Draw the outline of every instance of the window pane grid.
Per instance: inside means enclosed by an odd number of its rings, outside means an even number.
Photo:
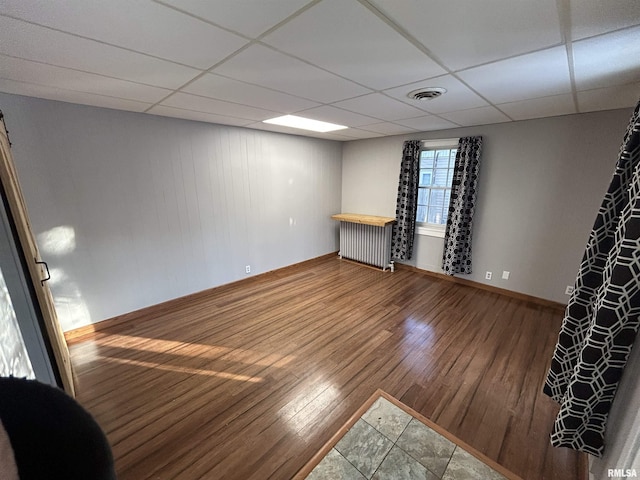
[[[456,149],[439,149],[425,150],[421,151],[416,222],[426,224],[445,225],[447,220],[456,151]]]

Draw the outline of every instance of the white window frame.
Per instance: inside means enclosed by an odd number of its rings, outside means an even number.
[[[421,143],[421,150],[427,150],[446,149],[457,148],[459,144],[459,138],[448,138],[450,139],[428,140],[423,140]],[[416,222],[416,232],[421,235],[444,238],[446,227],[446,225],[441,225],[425,223],[420,223]]]

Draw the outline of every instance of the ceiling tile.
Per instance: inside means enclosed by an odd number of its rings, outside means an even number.
[[[563,94],[514,102],[501,104],[497,106],[508,115],[515,120],[522,120],[532,118],[537,118],[564,115],[576,113],[576,109],[574,103],[572,94]]]
[[[441,116],[451,121],[463,126],[468,126],[488,124],[498,123],[510,121],[509,117],[505,115],[493,106],[486,106],[477,108],[441,114]]]
[[[449,0],[411,1],[385,0],[369,0],[394,21],[402,26],[421,43],[428,48],[451,70],[457,70],[555,45],[561,42],[560,28],[556,0],[519,1],[507,0],[465,0],[453,2]]]
[[[574,68],[576,85],[577,90],[585,90],[621,84],[626,84],[636,81],[640,78],[640,26],[573,43]]]
[[[325,71],[261,45],[253,45],[215,69],[213,72],[250,83],[285,92],[320,102],[328,103],[368,93],[370,90]]]
[[[306,110],[298,113],[298,115],[305,117],[351,127],[355,127],[380,121],[371,117],[362,115],[332,106],[326,105]]]
[[[493,103],[504,103],[571,92],[567,55],[564,47],[557,47],[520,56],[459,72],[458,75],[475,90]]]
[[[284,113],[291,113],[316,106],[319,103],[290,95],[214,74],[207,74],[185,87],[182,91],[212,98],[233,102]]]
[[[150,109],[148,113],[156,115],[179,118],[209,123],[229,125],[240,126],[245,126],[253,122],[253,120],[242,119],[238,118],[195,111],[176,108],[161,105],[157,105]]]
[[[370,11],[355,0],[324,0],[311,8],[264,38],[264,42],[344,77],[374,89],[383,89],[413,81],[418,78],[426,78],[447,73],[443,69],[416,47]]]
[[[438,130],[458,127],[461,126],[433,115],[427,115],[420,117],[396,121],[396,123],[413,128],[418,131]]]
[[[364,129],[350,128],[351,129],[334,132],[336,136],[342,137],[342,140],[351,140],[358,139],[375,138],[383,136],[383,134],[376,132],[365,130]]]
[[[288,17],[307,4],[311,0],[268,0],[268,6],[264,0],[245,0],[239,1],[217,0],[210,1],[196,0],[158,0],[158,3],[170,5],[224,27],[254,38],[258,36]]]
[[[154,87],[70,69],[0,55],[0,76],[14,81],[37,82],[45,79],[46,83],[50,87],[115,97],[149,103],[156,103],[169,94],[171,90]]]
[[[54,87],[23,82],[0,78],[0,92],[27,96],[98,107],[129,111],[142,112],[146,110],[151,104],[124,99],[98,95],[89,93],[67,90]]]
[[[410,127],[400,125],[393,123],[385,122],[362,126],[362,129],[365,130],[382,134],[387,135],[395,135],[414,132],[416,131],[415,129]]]
[[[379,93],[370,94],[334,103],[334,105],[354,112],[384,120],[393,120],[420,116],[424,114],[423,111]]]
[[[384,93],[430,113],[439,113],[464,110],[488,105],[488,103],[452,75],[445,75],[427,80],[425,80],[400,87],[383,91]],[[430,100],[414,100],[407,97],[407,94],[412,91],[424,87],[439,87],[444,88],[448,91],[440,97]]]
[[[579,111],[584,112],[622,108],[633,108],[640,97],[640,82],[631,84],[615,86],[577,92]]]
[[[177,93],[162,102],[162,105],[167,106],[213,114],[252,120],[264,120],[279,115],[279,112],[275,112],[234,103],[183,93]]]
[[[22,0],[3,0],[0,13],[6,13],[36,23],[126,48],[202,69],[207,69],[247,43],[246,39],[189,16],[150,1],[113,0],[100,1],[73,0],[29,2]],[[143,19],[154,19],[147,22]]]
[[[571,37],[573,40],[580,39],[596,35],[631,26],[640,24],[640,9],[638,4],[638,0],[618,0],[614,1],[592,0],[570,0],[571,24]]]
[[[176,88],[197,75],[199,71],[173,63],[93,41],[30,24],[22,21],[0,16],[0,31],[4,40],[0,43],[0,54],[4,54],[41,62],[85,71],[161,87]]]
[[[559,95],[553,95],[549,97],[535,98],[528,100],[522,100],[518,102],[503,103],[496,106],[501,110],[515,120],[525,120],[529,118],[554,117],[561,115],[567,115],[571,113],[577,113],[575,105],[573,101],[573,95],[569,93]]]

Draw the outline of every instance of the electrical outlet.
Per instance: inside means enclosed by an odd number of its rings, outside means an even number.
[[[487,271],[485,275],[485,279],[490,280],[492,279],[492,272],[488,271]]]
[[[248,274],[251,272],[251,268],[250,265],[246,265],[245,269],[245,273]]]
[[[574,290],[574,286],[569,285],[569,286],[566,287],[565,293],[566,295],[570,295],[572,294]]]
[[[507,280],[508,280],[510,276],[510,272],[508,271],[503,271],[502,275],[502,279]]]

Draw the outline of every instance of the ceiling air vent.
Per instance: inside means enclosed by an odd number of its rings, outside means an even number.
[[[438,87],[427,87],[425,88],[421,88],[410,92],[407,96],[412,99],[417,100],[424,100],[422,101],[431,100],[437,98],[446,92],[446,89]]]

